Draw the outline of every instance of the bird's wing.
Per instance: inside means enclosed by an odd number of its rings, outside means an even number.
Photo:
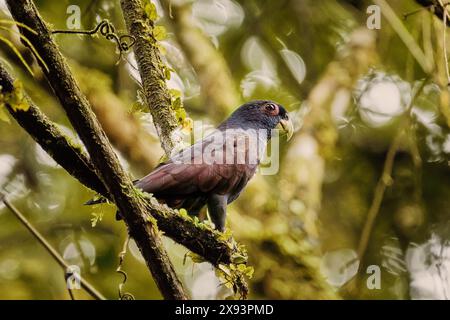
[[[135,185],[147,192],[160,196],[171,195],[186,195],[202,193],[234,194],[241,191],[255,171],[257,165],[237,164],[233,163],[229,164],[225,163],[226,141],[218,136],[225,133],[218,131],[179,153],[173,157],[166,163],[160,166],[148,175],[138,181]],[[237,150],[235,145],[234,153],[248,152],[244,150]],[[216,160],[222,157],[223,162]]]

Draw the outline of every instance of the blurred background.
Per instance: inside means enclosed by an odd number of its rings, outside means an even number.
[[[215,126],[243,102],[255,99],[272,99],[284,105],[295,120],[296,132],[291,142],[281,144],[279,170],[276,175],[257,174],[237,201],[229,207],[228,223],[237,241],[246,245],[254,274],[250,281],[250,298],[263,299],[450,299],[450,131],[450,103],[445,52],[450,50],[445,35],[444,21],[412,0],[381,1],[349,0],[200,0],[196,1],[152,0],[157,9],[161,55],[172,71],[167,85],[182,99],[189,121],[202,121],[203,126]],[[113,207],[94,208],[83,206],[94,194],[66,173],[7,115],[0,123],[0,188],[71,265],[79,266],[81,273],[109,299],[118,299],[118,289],[124,278],[116,270],[127,232],[124,223],[115,221]],[[100,36],[66,35],[54,36],[126,169],[138,178],[149,172],[163,155],[151,118],[138,95],[139,77],[132,52],[120,59],[113,43]],[[70,299],[64,277],[64,272],[7,208],[0,202],[0,299]],[[34,102],[69,135],[78,140],[31,54],[23,47],[15,31],[0,30],[2,36],[13,43],[33,69],[35,76],[31,76],[12,49],[3,41],[0,45],[0,58],[21,81]],[[113,0],[35,1],[44,19],[55,29],[66,29],[73,26],[73,5],[80,7],[80,29],[93,29],[102,19],[108,19],[120,31],[126,33],[119,1]],[[195,263],[185,258],[186,250],[169,239],[163,240],[179,275],[193,298],[222,299],[230,294],[215,276],[213,268],[207,263]],[[123,289],[138,299],[161,299],[160,295],[135,244],[130,241],[122,268],[129,275]],[[11,19],[4,2],[0,1],[1,19]],[[75,299],[91,298],[81,290],[74,290]]]

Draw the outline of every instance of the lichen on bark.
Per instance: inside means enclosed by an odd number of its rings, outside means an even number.
[[[128,28],[130,35],[134,37],[136,41],[133,47],[142,83],[142,87],[147,105],[153,118],[155,126],[160,137],[161,144],[167,155],[171,153],[172,149],[177,149],[182,140],[175,133],[179,125],[178,120],[172,107],[172,101],[171,96],[166,84],[167,70],[161,58],[156,38],[153,32],[155,25],[154,21],[156,12],[154,7],[146,10],[146,6],[151,6],[148,0],[144,1],[136,0],[121,0],[121,4],[126,24]]]

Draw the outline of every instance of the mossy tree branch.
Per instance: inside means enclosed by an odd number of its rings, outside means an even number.
[[[186,56],[189,62],[195,70],[200,83],[206,109],[209,115],[214,119],[218,121],[229,115],[234,108],[240,104],[241,98],[233,79],[230,70],[224,57],[211,41],[196,24],[192,16],[192,8],[191,3],[173,3],[168,0],[161,2],[165,9],[166,13],[171,12],[172,14],[171,24],[177,40]]]
[[[11,115],[24,130],[60,165],[71,175],[81,182],[82,184],[99,193],[107,195],[108,193],[103,183],[98,177],[90,160],[80,147],[71,143],[69,138],[34,105],[28,97],[24,97],[27,101],[28,106],[27,110],[13,108],[11,105],[7,104],[5,106]],[[1,94],[5,95],[13,93],[14,89],[14,81],[2,64],[0,64],[0,78]]]
[[[140,173],[146,173],[157,165],[162,154],[159,148],[160,142],[157,135],[146,132],[137,117],[133,114],[128,112],[125,103],[117,95],[114,91],[108,75],[97,69],[85,67],[71,61],[70,65],[76,78],[78,79],[82,90],[86,95],[97,117],[109,139],[115,148],[130,161],[134,168],[138,169]]]
[[[156,227],[150,221],[143,201],[137,194],[130,179],[121,166],[105,134],[92,111],[86,98],[81,92],[66,63],[51,36],[51,32],[40,16],[31,0],[8,0],[7,5],[12,15],[15,20],[26,25],[35,31],[36,35],[25,29],[19,28],[23,35],[30,41],[47,65],[48,69],[42,68],[49,82],[74,128],[79,135],[90,155],[91,160],[98,172],[100,178],[122,214],[130,235],[136,242],[163,296],[168,299],[186,299],[187,297],[182,286],[164,249]]]
[[[173,134],[179,124],[171,104],[171,97],[165,81],[166,77],[163,63],[159,54],[159,50],[157,46],[157,41],[153,34],[154,23],[145,13],[141,0],[121,0],[121,5],[126,24],[130,35],[134,37],[136,41],[133,48],[142,82],[142,86],[145,98],[161,141],[162,147],[168,156],[180,140]]]

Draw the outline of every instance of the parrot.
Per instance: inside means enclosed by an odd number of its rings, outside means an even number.
[[[243,104],[238,108],[210,134],[192,145],[170,156],[168,160],[161,163],[151,172],[142,178],[134,181],[134,186],[145,192],[153,195],[159,202],[164,203],[173,209],[185,209],[189,215],[198,217],[201,210],[206,206],[208,210],[208,214],[216,229],[224,231],[225,227],[227,206],[237,199],[247,184],[254,175],[260,162],[263,153],[275,130],[279,128],[290,139],[293,133],[293,125],[288,113],[282,105],[269,100],[256,100]],[[102,202],[102,199],[89,200],[86,204],[90,205]]]

